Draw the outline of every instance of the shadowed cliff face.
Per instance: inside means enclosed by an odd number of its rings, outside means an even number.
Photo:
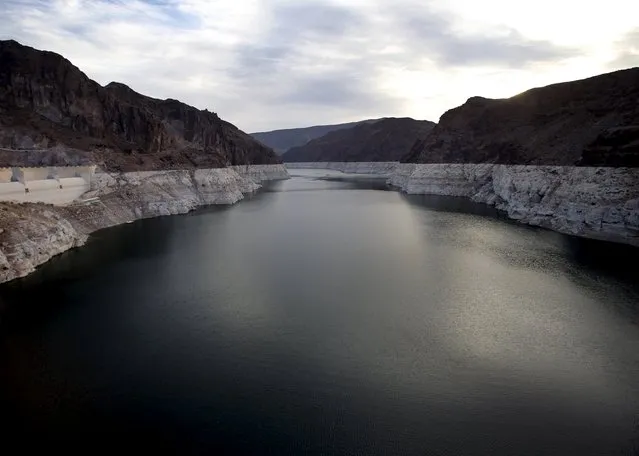
[[[511,98],[498,100],[473,97],[463,105],[446,112],[428,137],[415,143],[406,161],[418,163],[481,163],[606,166],[639,166],[639,68],[633,68],[578,81],[564,83],[533,89]]]
[[[72,164],[89,161],[97,163],[110,170],[126,170],[205,167],[220,167],[228,165],[279,163],[275,153],[235,127],[207,110],[202,111],[173,99],[159,100],[144,96],[122,84],[112,83],[105,88],[93,81],[60,55],[23,46],[14,41],[0,41],[0,147],[15,149],[50,149],[45,152],[0,152],[0,166],[15,165]]]
[[[366,124],[360,124],[351,128],[331,132],[300,147],[293,147],[282,156],[285,162],[357,162],[398,161],[408,153],[412,144],[419,138],[425,137],[435,124],[429,121],[420,121],[409,118],[385,118],[374,123]]]

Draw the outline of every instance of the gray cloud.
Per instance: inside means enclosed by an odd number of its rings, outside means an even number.
[[[354,10],[324,2],[310,0],[299,3],[289,3],[281,4],[275,3],[272,8],[274,23],[273,29],[278,35],[282,34],[284,39],[293,39],[305,36],[314,36],[318,38],[330,37],[337,38],[344,35],[351,29],[364,21],[364,17]]]
[[[350,38],[355,34],[366,32],[367,19],[353,10],[331,4],[315,1],[315,2],[276,4],[272,9],[271,22],[267,32],[258,44],[242,44],[236,48],[236,63],[229,71],[243,86],[266,88],[255,95],[271,105],[297,111],[304,110],[342,109],[354,112],[372,110],[384,113],[401,111],[402,100],[375,90],[374,78],[379,62],[370,59],[367,53],[356,53]],[[332,48],[341,54],[341,58],[329,59],[318,54]]]
[[[489,64],[510,67],[521,67],[532,63],[558,60],[578,55],[579,50],[557,46],[547,41],[527,39],[515,30],[506,28],[499,30],[497,35],[462,34],[454,30],[454,19],[451,15],[436,11],[426,5],[416,8],[398,10],[395,17],[399,30],[404,30],[405,44],[416,52],[421,48],[424,54],[441,66],[461,66]]]
[[[258,44],[250,43],[236,47],[236,64],[228,70],[241,84],[259,87],[267,86],[271,88],[267,95],[262,95],[264,100],[275,105],[305,106],[318,111],[328,107],[378,109],[379,116],[391,112],[401,112],[402,101],[376,89],[375,78],[385,67],[418,67],[418,61],[429,60],[441,68],[486,65],[517,68],[535,63],[559,60],[576,55],[576,51],[556,46],[546,41],[528,40],[516,31],[508,29],[495,36],[461,35],[454,30],[454,17],[435,11],[425,3],[413,8],[399,4],[383,14],[385,20],[381,24],[355,10],[319,1],[305,3],[275,4],[271,10],[270,27]],[[327,59],[326,52],[335,49],[338,56]],[[392,52],[379,52],[386,47],[394,47]]]
[[[439,58],[441,63],[459,66],[477,64],[495,64],[513,67],[518,67],[532,63],[560,60],[578,55],[578,51],[566,48],[558,47],[547,41],[538,41],[526,40],[518,32],[510,31],[505,37],[501,38],[482,37],[478,38],[463,38],[447,36],[439,42]]]
[[[371,89],[366,80],[354,77],[349,72],[345,72],[305,78],[297,83],[293,90],[275,99],[274,101],[292,104],[338,107],[369,109],[381,106],[386,107],[401,104],[400,100]]]
[[[242,44],[236,48],[237,58],[237,65],[232,70],[234,75],[241,78],[262,77],[267,74],[291,71],[290,65],[283,65],[303,53],[302,47],[321,47],[330,42],[337,42],[345,36],[356,27],[363,24],[363,18],[350,9],[314,1],[302,3],[274,4],[271,10],[271,20],[267,32],[261,39],[259,43]]]
[[[611,67],[615,69],[629,68],[639,66],[639,28],[637,28],[625,35],[617,44],[618,53],[615,59],[611,63]]]
[[[80,0],[80,7],[74,10],[64,3],[45,0],[0,0],[12,19],[0,25],[0,38],[14,38],[33,46],[62,53],[103,84],[116,79],[152,96],[177,98],[202,108],[206,107],[250,130],[264,129],[308,123],[329,123],[366,117],[407,115],[406,108],[413,100],[389,93],[386,77],[389,71],[446,71],[475,66],[491,66],[496,69],[521,68],[540,62],[558,61],[576,54],[575,50],[558,47],[547,41],[529,40],[513,29],[491,30],[490,34],[462,34],[456,27],[456,17],[434,10],[428,0],[376,0],[338,4],[336,0],[260,0],[260,16],[252,22],[243,18],[251,13],[224,14],[232,5],[224,0],[133,0]],[[200,17],[193,5],[212,10]]]
[[[263,78],[286,69],[283,66],[287,57],[294,51],[295,47],[282,45],[277,46],[267,45],[243,45],[236,49],[236,65],[230,69],[232,76],[244,80],[248,80],[254,78]]]

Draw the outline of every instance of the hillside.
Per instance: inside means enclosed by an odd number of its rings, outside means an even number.
[[[251,136],[269,147],[273,148],[277,154],[282,155],[291,148],[301,146],[312,140],[325,135],[330,132],[349,128],[364,123],[374,123],[380,119],[369,119],[361,121],[331,125],[324,125],[301,128],[286,129],[263,132],[251,133]]]
[[[105,87],[90,79],[69,61],[56,53],[33,49],[12,41],[0,41],[0,149],[0,166],[21,165],[60,165],[92,162],[111,170],[124,170],[211,167],[231,165],[279,163],[279,160],[273,151],[215,114],[206,110],[202,111],[173,99],[161,100],[141,95],[123,84],[112,83]]]
[[[350,128],[331,132],[319,138],[313,140],[303,146],[292,148],[281,157],[286,162],[317,162],[328,161],[351,162],[358,161],[362,162],[373,161],[398,161],[408,153],[412,145],[419,139],[425,137],[435,124],[429,121],[420,121],[409,118],[386,118],[374,123],[360,124]]]
[[[430,135],[416,143],[406,161],[418,163],[485,163],[556,165],[639,166],[639,68],[632,68],[577,81],[556,84],[530,90],[508,99],[488,99],[474,96],[464,104],[445,113]]]

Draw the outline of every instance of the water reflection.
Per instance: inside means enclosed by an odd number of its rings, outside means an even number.
[[[304,172],[289,181],[277,183],[231,209],[208,209],[188,215],[144,221],[103,231],[88,246],[52,261],[36,275],[0,288],[0,296],[12,305],[0,337],[0,413],[10,419],[7,435],[22,440],[24,450],[81,447],[96,449],[138,448],[158,452],[241,454],[350,454],[595,455],[628,452],[639,405],[639,329],[635,323],[636,277],[616,265],[621,252],[637,250],[583,241],[502,220],[485,207],[457,199],[410,197],[386,189],[383,179],[349,177],[320,172]]]

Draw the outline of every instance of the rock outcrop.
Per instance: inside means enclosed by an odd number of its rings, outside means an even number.
[[[103,171],[91,179],[91,190],[83,195],[80,202],[66,206],[0,203],[0,282],[26,275],[53,256],[84,243],[90,232],[142,218],[185,213],[203,205],[218,204],[233,204],[260,187],[262,181],[289,177],[286,169],[274,152],[213,113],[206,110],[202,111],[173,99],[162,100],[146,97],[117,82],[104,87],[93,81],[60,55],[23,46],[14,41],[0,41],[0,166],[35,166],[98,165]]]
[[[225,168],[128,172],[123,173],[113,172],[96,174],[92,182],[93,190],[85,195],[86,202],[64,207],[32,203],[24,204],[0,203],[0,283],[32,273],[37,266],[47,261],[54,256],[74,247],[84,244],[89,234],[97,230],[143,218],[186,213],[204,205],[236,203],[243,198],[243,194],[257,191],[263,181],[289,178],[284,165],[251,165]]]
[[[388,177],[388,183],[407,194],[425,194],[468,198],[475,202],[491,205],[502,211],[511,218],[525,224],[543,227],[567,234],[635,245],[639,245],[639,168],[516,165],[482,164],[415,164],[391,162],[318,162],[314,163],[286,163],[289,169],[327,169],[350,173],[357,173]]]
[[[464,105],[447,111],[429,135],[414,145],[409,156],[403,161],[415,163],[483,163],[543,165],[620,166],[639,167],[639,68],[632,68],[577,81],[562,83],[533,89],[508,99],[470,98]]]
[[[420,121],[409,118],[386,118],[370,124],[362,124],[346,129],[332,132],[311,141],[304,146],[292,148],[281,157],[286,162],[355,162],[398,161],[407,155],[415,141],[426,136],[436,124],[429,121]]]
[[[389,182],[409,194],[427,194],[466,197],[476,202],[492,205],[508,214],[511,218],[527,224],[543,227],[569,234],[639,245],[639,168],[499,165],[486,163],[482,164],[399,164]]]
[[[211,168],[235,165],[280,163],[279,159],[273,151],[212,112],[202,111],[173,99],[162,100],[146,97],[119,83],[112,83],[104,87],[89,78],[62,56],[24,46],[14,41],[0,41],[0,149],[0,166],[21,165],[26,166],[96,164],[107,170],[124,171],[207,167]]]
[[[446,112],[429,135],[415,143],[409,156],[395,170],[390,182],[408,193],[460,196],[495,206],[516,220],[566,233],[639,245],[639,67],[580,80],[533,89],[508,99],[496,100],[474,97],[461,106]]]

